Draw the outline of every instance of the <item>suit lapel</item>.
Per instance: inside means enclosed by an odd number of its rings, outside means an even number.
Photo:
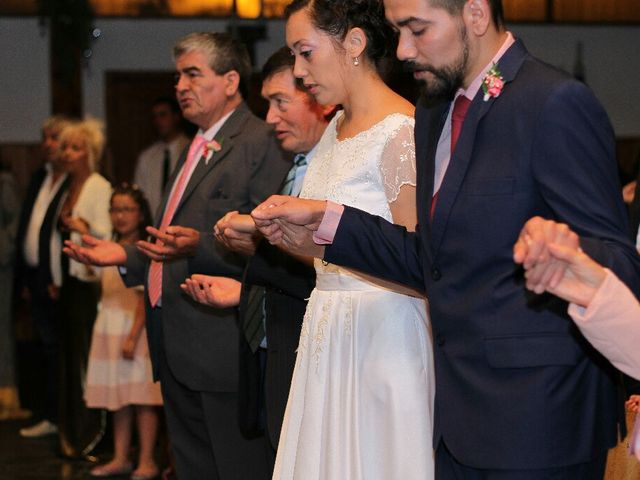
[[[213,153],[208,163],[201,157],[187,185],[174,215],[175,216],[203,179],[208,176],[209,172],[222,163],[232,150],[234,145],[234,139],[242,130],[249,112],[248,108],[245,103],[241,103],[222,126],[214,138],[221,146],[221,150]]]
[[[470,164],[471,163],[477,131],[481,121],[500,97],[484,100],[484,94],[481,88],[473,100],[465,118],[455,151],[451,158],[438,195],[438,203],[431,226],[432,244],[434,255],[439,251],[453,205],[460,191]],[[505,53],[498,63],[505,85],[502,93],[508,95],[508,83],[514,79],[523,62],[527,52],[522,42],[516,41]],[[433,172],[431,172],[430,182],[433,188]]]

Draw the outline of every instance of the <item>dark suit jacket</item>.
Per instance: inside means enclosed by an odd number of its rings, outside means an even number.
[[[238,382],[238,329],[235,309],[214,309],[197,303],[181,292],[180,284],[193,273],[240,278],[244,267],[243,259],[219,246],[213,239],[212,226],[226,213],[234,209],[247,214],[278,187],[289,168],[289,163],[277,144],[269,127],[255,116],[242,103],[224,124],[215,138],[222,146],[222,150],[214,153],[208,164],[200,160],[187,186],[171,223],[197,229],[201,235],[197,252],[193,257],[166,262],[163,268],[162,308],[151,310],[147,294],[147,331],[154,374],[157,379],[158,355],[163,351],[174,376],[189,388],[198,391],[236,391]],[[128,248],[127,272],[124,276],[125,283],[130,286],[146,283],[149,260],[134,248]],[[173,184],[186,156],[184,151],[169,181]],[[157,218],[161,219],[170,189],[166,190]]]
[[[240,392],[240,422],[243,429],[250,431],[260,431],[260,384],[264,383],[264,397],[268,435],[273,448],[277,448],[281,428],[288,397],[295,362],[301,327],[308,299],[315,284],[315,271],[313,267],[305,265],[263,240],[259,245],[254,256],[248,261],[244,278],[245,283],[266,287],[265,302],[265,319],[267,338],[267,359],[264,374],[257,358],[251,351],[242,334]]]
[[[512,248],[525,221],[536,215],[567,223],[580,235],[583,249],[614,271],[637,293],[640,261],[629,239],[626,215],[621,199],[614,152],[614,137],[606,113],[586,86],[530,56],[518,40],[498,63],[506,84],[500,96],[484,102],[482,90],[473,100],[439,194],[433,222],[429,220],[436,146],[449,106],[417,107],[415,126],[418,186],[417,190],[419,227],[415,234],[354,209],[346,208],[333,244],[326,249],[325,259],[426,290],[433,328],[436,377],[434,444],[443,438],[452,454],[463,464],[478,468],[511,469],[547,468],[586,462],[616,443],[616,391],[612,367],[589,346],[566,315],[566,304],[551,296],[530,294],[524,287],[522,270],[512,261]]]
[[[56,227],[57,213],[60,202],[68,186],[69,181],[68,177],[64,182],[48,207],[39,234],[39,262],[35,272],[36,277],[27,281],[28,269],[24,256],[24,245],[30,220],[36,200],[47,174],[47,169],[43,166],[34,173],[31,179],[24,198],[16,238],[16,248],[15,292],[18,296],[26,284],[35,285],[39,292],[31,292],[36,295],[48,295],[47,288],[53,281],[50,265],[51,254],[50,249],[51,230]],[[62,252],[56,252],[59,256]]]

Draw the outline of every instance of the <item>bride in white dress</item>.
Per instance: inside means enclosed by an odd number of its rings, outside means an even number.
[[[298,354],[276,460],[274,479],[325,480],[426,480],[433,478],[432,415],[434,386],[432,351],[425,300],[419,293],[316,259],[317,285],[310,298],[301,333]],[[415,195],[415,156],[413,134],[413,106],[387,88],[377,72],[375,64],[387,47],[395,44],[385,25],[381,1],[371,0],[295,0],[287,9],[286,41],[296,58],[294,71],[321,104],[341,104],[343,108],[328,125],[307,172],[301,197],[330,200],[362,209],[414,230],[416,222]]]

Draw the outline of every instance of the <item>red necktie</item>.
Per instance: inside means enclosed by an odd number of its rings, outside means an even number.
[[[463,123],[471,102],[465,95],[459,95],[455,100],[451,118],[451,138],[450,159],[452,158],[462,127]],[[430,213],[430,217],[432,220],[435,210],[435,206],[437,202],[439,190],[433,195]]]
[[[167,202],[159,229],[164,232],[169,225],[185,190],[188,178],[194,164],[199,158],[197,155],[207,140],[204,136],[197,135],[192,142],[184,165],[177,182]],[[162,288],[162,276],[163,262],[157,262],[152,260],[150,267],[148,281],[148,293],[150,302],[152,307],[156,306],[161,298]],[[155,243],[162,244],[158,239]]]

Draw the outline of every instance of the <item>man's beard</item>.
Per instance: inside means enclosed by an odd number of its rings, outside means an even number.
[[[451,101],[458,89],[462,87],[468,65],[469,51],[466,28],[461,31],[462,52],[459,58],[450,64],[440,68],[437,68],[431,65],[422,65],[412,61],[405,62],[405,68],[409,71],[427,71],[433,74],[433,78],[427,79],[423,78],[418,80],[420,91],[420,101],[427,105],[431,105],[441,101]]]

